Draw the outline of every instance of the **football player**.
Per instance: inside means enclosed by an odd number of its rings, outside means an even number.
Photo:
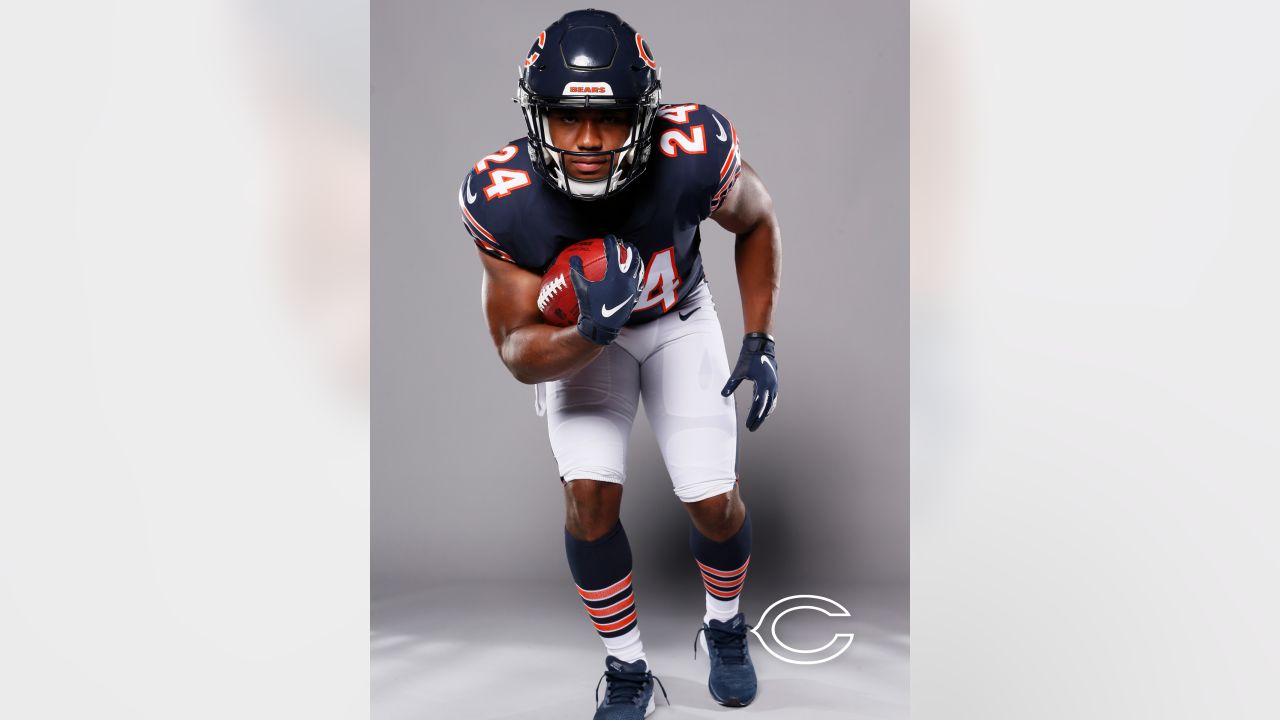
[[[567,14],[538,34],[520,67],[517,97],[528,133],[478,160],[458,189],[463,221],[484,266],[482,297],[489,328],[501,360],[519,381],[536,385],[537,408],[545,414],[566,502],[565,541],[568,563],[588,618],[606,646],[604,697],[598,697],[596,720],[642,719],[654,708],[654,682],[640,638],[630,545],[619,519],[628,436],[642,398],[675,491],[690,515],[689,544],[705,588],[705,613],[697,639],[710,660],[709,691],[725,706],[746,706],[756,695],[756,675],[748,652],[746,620],[738,607],[751,552],[751,521],[737,484],[735,388],[751,380],[752,400],[745,426],[754,432],[777,407],[778,377],[771,323],[779,284],[780,234],[770,196],[756,173],[743,161],[734,124],[713,108],[699,103],[661,104],[658,66],[647,40],[613,13],[584,9]],[[699,223],[709,217],[736,235],[735,258],[746,332],[735,367],[728,367],[719,319],[701,263]],[[571,274],[579,310],[577,326],[559,327],[544,323],[537,305],[541,276],[563,248],[582,239],[605,236],[606,269],[600,281],[587,281],[575,257]]]

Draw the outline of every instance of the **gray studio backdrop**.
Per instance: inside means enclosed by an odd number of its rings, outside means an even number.
[[[758,433],[741,433],[739,470],[756,531],[751,582],[802,593],[837,584],[905,586],[908,580],[908,6],[906,2],[651,2],[613,8],[647,37],[662,68],[664,102],[701,102],[715,107],[736,123],[745,159],[755,167],[774,197],[783,232],[783,282],[776,322],[781,383],[779,408]],[[458,218],[457,187],[469,165],[525,132],[513,97],[517,66],[537,32],[574,5],[540,2],[443,3],[399,0],[374,2],[372,36],[373,206],[372,591],[375,598],[461,581],[570,578],[563,554],[561,492],[543,421],[533,413],[533,389],[514,381],[498,359],[485,328],[479,300],[481,264]],[[675,499],[647,422],[637,420],[622,513],[646,587],[659,587],[664,566],[697,582],[687,548],[687,517]],[[742,331],[731,236],[710,221],[703,225],[703,254],[733,362]]]

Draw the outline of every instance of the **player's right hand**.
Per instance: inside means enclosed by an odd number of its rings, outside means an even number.
[[[596,344],[607,345],[613,341],[627,322],[638,299],[644,276],[643,264],[634,245],[618,240],[613,234],[604,237],[605,259],[605,274],[599,281],[591,282],[584,276],[581,258],[574,256],[570,258],[570,274],[579,307],[579,317],[577,328],[584,338]],[[620,260],[620,247],[625,247],[627,260],[624,265]]]

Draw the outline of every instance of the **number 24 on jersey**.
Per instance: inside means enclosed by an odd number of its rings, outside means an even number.
[[[499,168],[488,172],[490,184],[483,189],[487,200],[492,200],[499,197],[505,197],[515,190],[530,185],[531,182],[527,171]],[[477,175],[488,170],[490,162],[497,163],[504,163],[510,161],[518,151],[516,145],[508,145],[497,152],[486,156],[476,163],[475,170]]]

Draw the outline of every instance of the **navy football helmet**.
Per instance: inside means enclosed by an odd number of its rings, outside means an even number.
[[[641,34],[613,13],[595,10],[581,10],[568,13],[539,34],[520,68],[516,102],[520,105],[526,122],[532,166],[548,183],[576,199],[599,199],[613,195],[635,180],[644,170],[649,157],[652,132],[660,100],[660,70]],[[587,109],[630,110],[631,122],[627,141],[622,147],[608,152],[610,162],[608,175],[597,181],[576,180],[566,173],[565,156],[600,156],[607,152],[578,152],[553,146],[546,117],[551,109]]]

